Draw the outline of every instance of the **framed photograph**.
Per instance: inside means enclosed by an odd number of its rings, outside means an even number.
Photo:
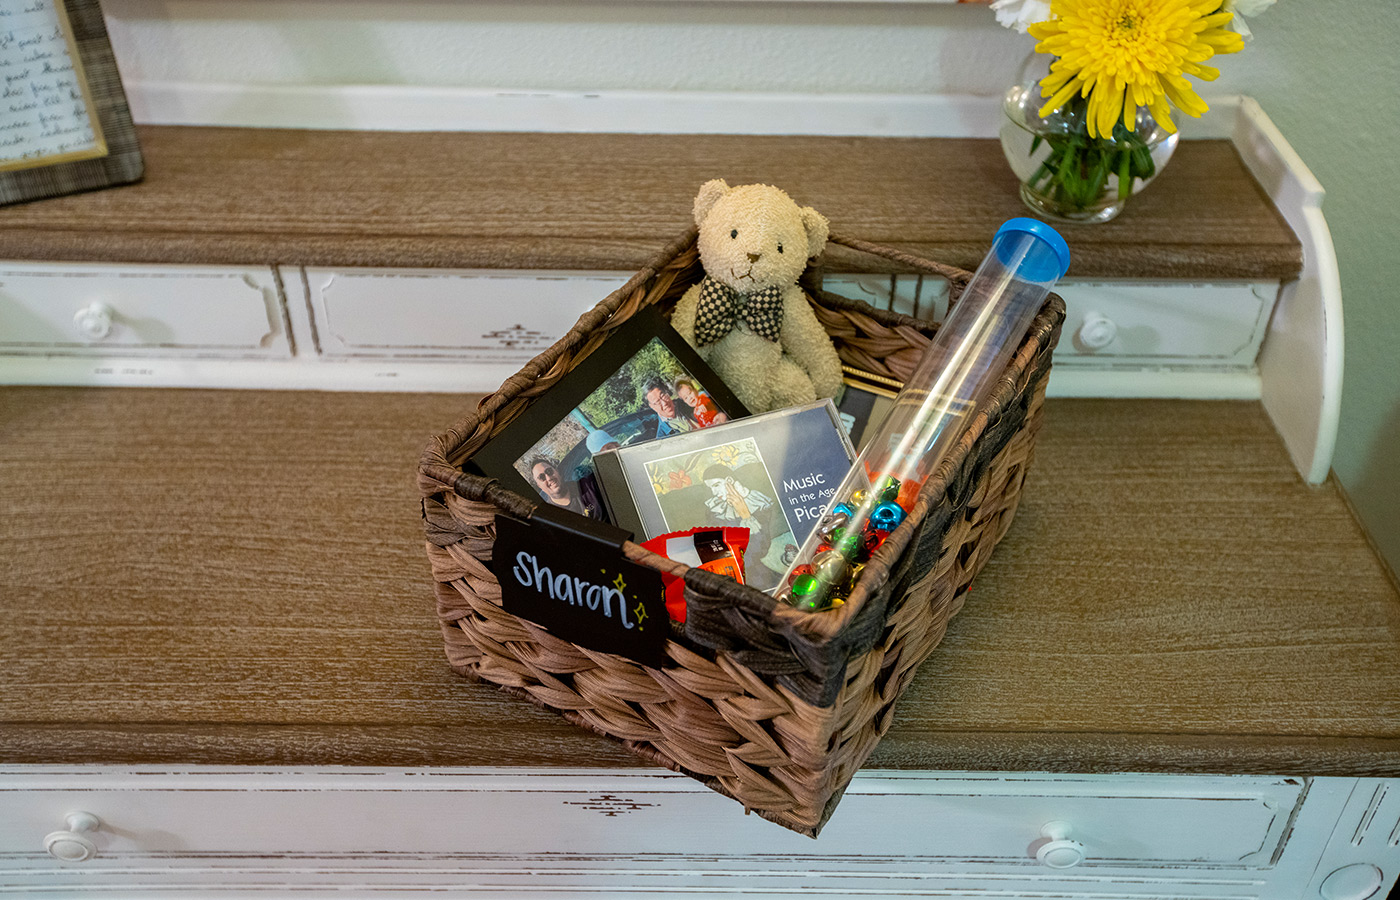
[[[773,411],[700,432],[695,432],[647,445],[612,449],[599,453],[594,463],[614,524],[649,538],[700,527],[742,527],[750,531],[745,560],[746,583],[764,591],[777,586],[856,456],[830,400]]]
[[[466,468],[499,480],[514,489],[594,519],[610,521],[594,471],[594,454],[606,449],[629,446],[712,427],[748,415],[748,411],[654,307],[638,312],[607,341],[473,456]]]
[[[143,162],[98,0],[20,0],[0,3],[0,205],[94,189],[137,181],[143,173]]]
[[[894,405],[894,400],[903,386],[901,382],[843,364],[843,381],[841,389],[837,396],[837,407],[841,420],[858,451],[863,450],[870,438]]]

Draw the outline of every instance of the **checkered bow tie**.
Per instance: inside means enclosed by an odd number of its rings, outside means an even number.
[[[754,333],[776,344],[779,339],[783,316],[781,287],[774,286],[744,294],[707,276],[702,283],[696,317],[695,334],[697,344],[703,346],[717,341],[733,330],[738,320],[746,321]]]

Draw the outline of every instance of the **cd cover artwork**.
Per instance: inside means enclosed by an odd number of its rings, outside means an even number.
[[[775,585],[787,567],[782,560],[799,546],[778,500],[778,491],[754,438],[742,439],[644,464],[651,489],[659,505],[667,533],[702,526],[749,528],[750,538],[745,560],[747,582],[764,591]]]
[[[599,479],[614,523],[650,538],[699,527],[744,527],[751,531],[745,559],[747,584],[766,591],[776,587],[803,541],[817,523],[834,490],[849,469],[855,453],[830,400],[806,406],[780,410],[643,445],[605,450],[595,457]]]

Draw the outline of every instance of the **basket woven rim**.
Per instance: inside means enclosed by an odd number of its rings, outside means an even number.
[[[765,616],[774,627],[803,634],[809,639],[828,640],[841,633],[869,596],[887,582],[896,563],[921,526],[931,505],[943,495],[950,480],[988,425],[1019,392],[1018,386],[1041,347],[1038,338],[1050,331],[1057,313],[1063,315],[1063,301],[1052,292],[1036,316],[1031,329],[1001,375],[987,403],[978,412],[942,465],[926,479],[911,512],[871,559],[850,597],[840,608],[813,614],[782,603],[766,593],[653,553],[632,540],[624,543],[622,553],[631,561],[663,573],[703,584],[707,592],[718,594],[753,613]],[[492,479],[466,473],[453,458],[476,433],[482,420],[529,391],[524,388],[509,390],[503,389],[491,393],[445,432],[431,438],[420,457],[419,472],[424,497],[448,490],[468,499],[487,502],[503,512],[527,519],[539,504]],[[624,284],[582,315],[566,334],[527,363],[518,374],[527,383],[552,370],[570,352],[586,344],[633,298],[635,293],[693,247],[699,230],[693,225],[670,242]],[[829,242],[890,259],[917,271],[949,279],[950,302],[954,302],[973,274],[892,248],[832,233]],[[813,304],[859,311],[894,327],[911,327],[927,338],[939,325],[892,311],[879,310],[861,301],[823,293],[822,301]],[[569,359],[571,367],[587,356]]]

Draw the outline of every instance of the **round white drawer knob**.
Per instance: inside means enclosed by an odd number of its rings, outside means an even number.
[[[1053,869],[1067,869],[1077,866],[1085,860],[1086,856],[1084,845],[1069,838],[1071,829],[1068,823],[1057,821],[1045,824],[1040,833],[1046,840],[1036,851],[1035,857],[1039,863]]]
[[[1076,335],[1078,343],[1085,349],[1096,350],[1106,347],[1116,339],[1117,331],[1117,326],[1112,320],[1096,312],[1089,312],[1085,317]]]
[[[99,818],[89,813],[83,812],[73,812],[66,817],[67,830],[56,831],[47,835],[44,840],[45,849],[51,856],[62,861],[75,862],[86,860],[95,856],[97,852],[96,844],[85,834],[96,830],[100,824]]]
[[[1326,900],[1366,900],[1378,892],[1384,880],[1382,871],[1374,865],[1367,863],[1357,863],[1342,867],[1329,874],[1320,887],[1320,895]]]
[[[82,336],[90,340],[100,340],[105,338],[110,334],[112,323],[113,310],[108,304],[100,302],[94,302],[75,313],[74,320]]]

